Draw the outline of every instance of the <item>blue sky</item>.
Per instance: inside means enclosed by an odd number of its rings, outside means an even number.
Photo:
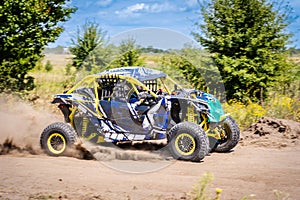
[[[54,44],[49,44],[50,48],[59,45],[68,46],[72,37],[76,34],[77,27],[83,25],[88,20],[97,22],[112,40],[110,41],[118,41],[126,36],[133,38],[143,45],[151,45],[158,48],[179,48],[185,43],[193,42],[192,31],[196,31],[195,22],[199,21],[199,5],[196,0],[127,0],[73,0],[69,3],[79,9],[72,15],[71,19],[63,24],[65,30]],[[294,34],[292,46],[300,47],[300,17],[293,20],[292,24],[287,29]],[[292,16],[300,16],[300,0],[289,0],[290,4],[293,9]],[[147,31],[152,33],[147,35]]]

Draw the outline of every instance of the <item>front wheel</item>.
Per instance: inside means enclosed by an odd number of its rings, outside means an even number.
[[[44,129],[41,135],[40,140],[41,148],[49,155],[54,156],[58,156],[63,155],[66,151],[67,147],[75,143],[77,136],[77,135],[74,129],[69,125],[65,123],[60,122],[56,122],[56,123],[51,124]]]
[[[229,117],[226,118],[222,126],[222,130],[221,137],[222,138],[219,142],[219,143],[215,149],[216,152],[227,152],[234,148],[238,143],[240,136],[240,130],[237,124],[233,118],[229,116]]]
[[[168,144],[170,152],[175,159],[177,159],[189,161],[193,161],[197,162],[201,160],[207,155],[209,147],[207,135],[201,127],[194,123],[188,122],[182,122],[172,127],[168,133]]]

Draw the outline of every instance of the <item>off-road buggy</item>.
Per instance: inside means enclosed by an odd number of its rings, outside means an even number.
[[[54,123],[45,128],[40,137],[41,147],[50,155],[56,156],[64,154],[68,146],[73,144],[78,137],[83,138],[96,144],[113,143],[117,145],[125,142],[144,141],[165,141],[165,146],[175,159],[195,161],[200,161],[211,151],[226,152],[235,147],[238,142],[240,133],[238,126],[230,116],[225,114],[218,99],[210,94],[198,90],[182,88],[164,73],[156,70],[142,67],[126,67],[108,70],[98,74],[85,77],[72,88],[63,94],[57,94],[52,103],[58,103],[65,119],[65,123],[59,122]],[[173,89],[169,90],[171,85]]]

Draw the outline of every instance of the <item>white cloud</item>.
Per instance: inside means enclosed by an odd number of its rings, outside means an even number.
[[[130,6],[129,6],[122,10],[116,11],[115,10],[115,14],[120,15],[118,16],[129,17],[138,16],[142,14],[143,13],[157,13],[169,11],[172,11],[181,10],[175,6],[168,3],[160,4],[157,3],[153,4],[138,3]]]
[[[143,10],[147,10],[149,7],[149,6],[143,3],[140,3],[127,7],[126,11],[130,13],[133,12],[138,12]]]
[[[98,0],[97,3],[99,5],[102,7],[105,7],[111,4],[112,2],[112,0]]]
[[[116,14],[120,16],[126,17],[127,16],[134,16],[138,15],[138,12],[146,9],[146,5],[143,3],[139,3],[128,7],[124,9],[119,11],[115,11],[115,15]]]

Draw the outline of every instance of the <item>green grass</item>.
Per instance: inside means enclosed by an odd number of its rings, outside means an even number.
[[[66,72],[66,68],[67,64],[71,63],[71,55],[64,55],[66,54],[60,55],[53,54],[49,55],[46,55],[42,62],[41,61],[42,67],[38,67],[41,69],[35,69],[29,74],[35,78],[35,86],[36,86],[34,90],[29,92],[29,96],[38,95],[42,99],[47,99],[52,98],[54,94],[61,93],[70,85],[74,84],[74,79],[75,69],[71,68],[69,73]],[[50,61],[53,68],[50,72],[44,69],[47,60]]]

